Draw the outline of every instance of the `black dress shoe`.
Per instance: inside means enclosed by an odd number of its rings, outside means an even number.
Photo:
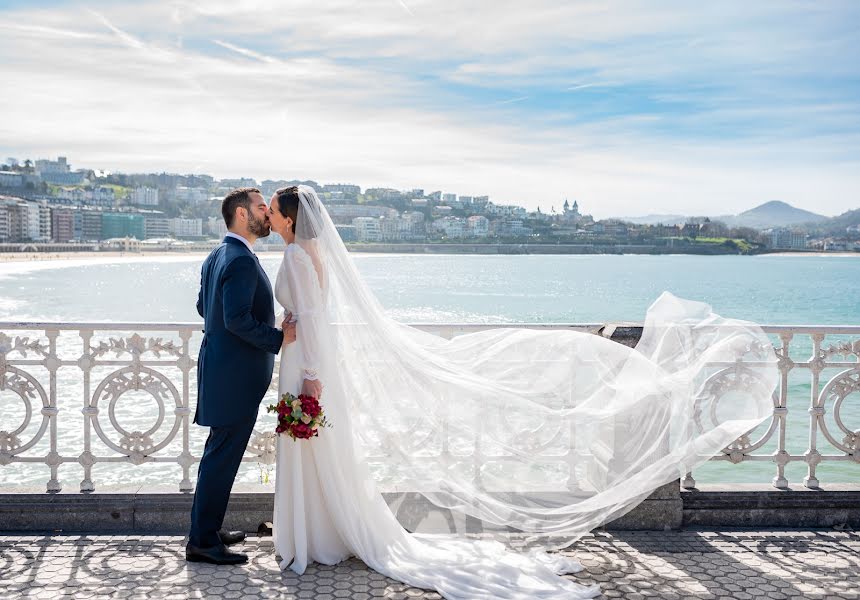
[[[224,545],[228,546],[236,544],[245,540],[246,536],[245,532],[239,531],[227,531],[222,529],[218,531],[218,535],[221,541]]]
[[[234,565],[246,563],[248,559],[247,555],[230,551],[224,545],[220,545],[207,548],[201,548],[188,544],[186,547],[186,560],[190,562],[202,562],[220,565]]]

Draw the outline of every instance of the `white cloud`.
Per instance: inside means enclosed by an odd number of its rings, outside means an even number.
[[[547,208],[574,197],[598,216],[652,212],[716,213],[738,211],[775,197],[818,212],[833,213],[856,206],[860,180],[858,131],[838,125],[857,115],[858,105],[794,83],[806,73],[857,80],[857,70],[842,52],[857,42],[837,37],[839,12],[802,4],[745,6],[741,17],[722,5],[653,4],[589,2],[566,5],[487,2],[470,7],[424,2],[329,2],[217,1],[119,4],[88,13],[70,7],[0,13],[0,78],[9,83],[0,124],[0,153],[34,157],[66,154],[79,166],[130,171],[166,170],[264,178],[300,178],[452,191]],[[696,103],[697,111],[658,113],[648,106],[625,113],[589,114],[608,101],[639,86],[654,86],[647,99],[654,103]],[[578,100],[599,93],[593,104],[544,107],[532,114],[526,110],[547,86]],[[725,127],[727,135],[698,132],[705,124]],[[737,81],[718,93],[703,83]],[[491,95],[470,94],[452,86],[473,86]],[[737,123],[750,123],[750,131],[739,130]]]

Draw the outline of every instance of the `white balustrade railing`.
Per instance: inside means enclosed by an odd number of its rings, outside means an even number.
[[[196,355],[202,335],[200,323],[145,324],[138,323],[0,323],[0,423],[5,423],[17,400],[24,401],[20,424],[0,432],[0,477],[9,465],[32,463],[49,467],[48,493],[62,490],[58,472],[62,464],[77,464],[83,469],[80,492],[94,491],[92,468],[101,462],[126,464],[167,463],[181,466],[180,491],[192,491],[191,468],[198,460],[203,447],[193,447],[190,430],[192,390],[196,369]],[[846,399],[856,392],[860,401],[860,326],[766,326],[777,351],[782,382],[774,396],[774,415],[768,424],[736,440],[712,460],[734,463],[766,461],[777,465],[772,484],[778,488],[787,488],[786,467],[793,462],[806,463],[805,486],[818,487],[816,471],[821,463],[848,463],[857,467],[854,479],[860,479],[860,430],[851,429],[845,422],[855,417],[860,422],[860,409],[847,418]],[[417,324],[419,328],[446,337],[498,327],[542,329],[570,329],[606,335],[616,328],[600,324],[484,325],[462,324]],[[154,399],[158,410],[154,425],[145,430],[127,429],[116,416],[123,396],[142,393]],[[787,443],[791,413],[800,400],[791,390],[805,392],[808,385],[807,451],[790,452]],[[74,453],[58,444],[58,427],[63,421],[58,402],[61,397],[63,408],[78,405],[84,420]],[[254,431],[244,461],[270,465],[275,461],[275,433],[270,431]],[[686,489],[696,486],[692,474],[688,473],[681,483]],[[804,382],[792,383],[789,379],[804,372]],[[1,477],[0,493],[10,480]]]

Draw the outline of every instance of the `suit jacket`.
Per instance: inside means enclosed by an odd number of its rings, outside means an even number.
[[[204,336],[198,357],[198,399],[194,422],[206,426],[224,426],[255,418],[261,401],[271,382],[275,355],[280,351],[283,338],[282,331],[274,327],[274,305],[271,285],[257,258],[240,240],[227,236],[220,245],[212,251],[203,264],[196,311],[204,318]]]

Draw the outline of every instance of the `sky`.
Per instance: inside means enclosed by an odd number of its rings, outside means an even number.
[[[78,3],[0,0],[0,159],[68,157],[72,167],[127,172],[207,173],[219,178],[295,179],[489,196],[493,202],[558,210],[566,198],[596,217],[660,214],[733,214],[774,199],[829,216],[860,207],[860,2],[851,1],[623,1],[327,1],[225,0]]]

